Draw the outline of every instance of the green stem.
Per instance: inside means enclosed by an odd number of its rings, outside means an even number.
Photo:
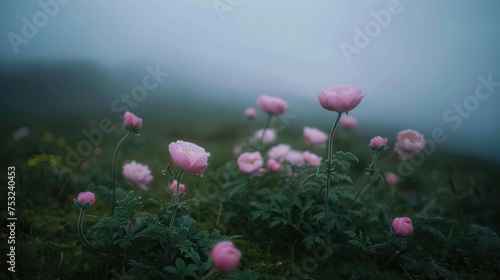
[[[91,245],[85,237],[83,233],[83,220],[85,212],[85,209],[80,209],[80,212],[78,220],[77,229],[79,236],[83,244],[89,248],[93,251],[98,254],[101,253],[98,249]]]
[[[342,114],[342,112],[339,112],[337,117],[331,129],[329,137],[328,146],[328,160],[327,179],[327,183],[325,195],[325,222],[326,222],[328,218],[329,204],[329,192],[331,181],[330,183],[331,172],[332,160],[333,140],[334,134],[337,127]]]
[[[355,196],[349,207],[350,208],[352,207],[361,193],[365,186],[368,181],[371,177],[375,171],[375,168],[377,160],[379,155],[379,151],[375,151],[375,153],[371,163],[367,169],[367,175],[361,186]]]
[[[373,251],[382,248],[387,247],[391,245],[395,238],[395,237],[393,234],[390,239],[386,242],[378,244],[373,245],[366,248],[368,252],[369,251]]]
[[[211,269],[208,274],[207,274],[200,279],[204,280],[209,279],[211,277],[217,272],[215,269]]]
[[[260,142],[263,143],[263,138],[264,140],[265,133],[269,126],[272,118],[274,116],[270,114],[269,114],[263,129],[262,132],[262,134],[260,138]]]
[[[126,135],[121,139],[117,145],[113,156],[112,167],[112,192],[113,190],[112,197],[112,209],[111,213],[113,216],[116,203],[116,192],[115,188],[116,172],[116,168],[117,164],[118,154],[121,148],[126,141],[131,136],[132,132],[128,130]]]
[[[175,217],[177,210],[177,206],[179,199],[180,194],[179,193],[179,189],[181,182],[182,177],[184,173],[184,170],[181,170],[179,173],[177,180],[176,192],[174,196],[175,198],[173,203],[173,207],[172,214],[170,219],[169,228],[171,230],[173,229],[173,225],[174,223]]]

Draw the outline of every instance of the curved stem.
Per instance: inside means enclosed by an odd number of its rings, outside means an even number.
[[[179,189],[181,182],[182,177],[184,173],[184,170],[181,170],[179,173],[177,180],[176,192],[174,196],[175,198],[173,204],[173,208],[171,218],[170,217],[169,229],[172,230],[174,222],[177,209],[177,205],[179,200]]]
[[[390,245],[391,245],[395,238],[395,237],[393,234],[390,239],[386,242],[378,244],[373,245],[366,248],[368,250],[366,251],[371,251],[382,248],[386,247]]]
[[[78,220],[77,229],[79,236],[83,244],[89,248],[96,253],[101,253],[98,249],[91,245],[85,237],[83,233],[83,218],[85,213],[85,209],[80,209],[80,212]]]
[[[112,162],[112,192],[113,190],[112,197],[112,209],[111,213],[113,216],[116,203],[116,192],[115,188],[116,172],[116,168],[118,156],[118,154],[121,148],[126,141],[131,136],[132,132],[128,130],[126,135],[120,140],[115,149]]]
[[[260,138],[260,142],[263,143],[263,138],[264,140],[265,133],[269,126],[272,118],[274,116],[270,114],[269,114],[263,129],[262,132],[262,134]]]
[[[328,160],[327,179],[327,183],[325,195],[325,223],[328,217],[329,197],[330,180],[331,174],[332,159],[333,141],[334,134],[342,114],[342,112],[339,112],[337,117],[331,129],[329,137],[328,146]]]
[[[208,274],[207,274],[200,279],[204,280],[209,279],[211,277],[217,272],[215,269],[211,269]]]
[[[361,186],[356,194],[354,199],[351,203],[349,207],[350,208],[352,207],[361,193],[369,179],[370,179],[375,170],[376,162],[378,158],[379,152],[380,151],[375,151],[375,153],[371,163],[367,169],[367,176],[361,185]]]
[[[351,203],[349,207],[350,208],[352,207],[361,193],[369,179],[370,179],[371,175],[371,173],[368,173],[364,180],[356,194],[355,197]]]

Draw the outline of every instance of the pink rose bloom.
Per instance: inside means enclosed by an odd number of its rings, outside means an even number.
[[[280,163],[284,161],[287,154],[291,149],[290,145],[284,144],[278,144],[270,149],[268,152],[268,157],[275,160]]]
[[[328,135],[324,132],[316,128],[307,127],[303,127],[303,135],[305,143],[309,146],[324,146],[328,139]]]
[[[234,246],[232,242],[228,241],[223,241],[214,246],[211,251],[211,256],[213,265],[215,269],[222,273],[226,274],[234,271],[239,264],[240,260],[242,256],[241,252]]]
[[[350,130],[352,130],[357,127],[358,123],[358,121],[355,117],[343,115],[340,119],[339,121],[339,125],[345,129]]]
[[[267,169],[271,171],[272,172],[279,172],[281,169],[281,164],[279,162],[272,158],[271,158],[267,161],[266,165]]]
[[[252,119],[256,117],[257,113],[256,109],[254,108],[248,107],[250,108],[248,108],[244,111],[244,115],[249,119]]]
[[[408,129],[401,131],[397,134],[397,141],[394,151],[399,154],[402,159],[406,160],[412,154],[420,152],[424,148],[426,143],[423,135],[414,130]]]
[[[147,184],[153,179],[150,169],[145,165],[132,161],[132,162],[124,164],[122,173],[127,180],[136,184],[143,190],[148,190]]]
[[[318,95],[318,99],[322,107],[328,110],[338,112],[347,112],[353,109],[358,106],[364,95],[362,95],[359,87],[350,85],[340,85],[338,86],[333,86],[321,91]]]
[[[86,204],[84,203],[89,202],[90,206],[94,206],[96,201],[95,196],[95,194],[89,191],[85,192],[81,192],[77,197],[77,201],[81,203],[82,204]]]
[[[262,95],[258,98],[257,103],[258,105],[262,110],[268,114],[273,115],[281,115],[289,108],[288,105],[283,99],[276,97],[264,95]]]
[[[392,172],[388,172],[385,174],[385,178],[388,184],[396,184],[398,182],[398,178],[396,174]]]
[[[302,156],[305,162],[310,165],[316,167],[320,166],[321,164],[321,160],[322,158],[315,154],[307,151],[306,151],[302,153]]]
[[[393,220],[392,225],[393,231],[394,229],[395,234],[404,237],[410,235],[413,231],[414,230],[411,219],[407,217],[398,217]]]
[[[29,128],[25,127],[22,127],[13,133],[12,138],[16,141],[17,141],[29,135]]]
[[[143,120],[132,113],[131,113],[127,111],[127,112],[124,113],[124,121],[126,125],[128,128],[134,130],[139,129],[143,126],[142,125]]]
[[[238,164],[240,170],[245,173],[253,173],[259,171],[259,170],[263,165],[263,159],[260,153],[258,152],[249,153],[251,152],[245,152],[240,155],[237,160],[237,164]]]
[[[387,146],[388,141],[387,138],[383,138],[380,136],[376,136],[370,140],[369,145],[372,149],[376,150],[380,150]]]
[[[208,165],[208,158],[211,154],[206,152],[204,148],[202,148],[195,144],[179,140],[169,144],[169,151],[173,164],[185,171],[194,174],[199,175],[203,175]]]
[[[177,180],[175,180],[171,183],[170,188],[171,193],[175,195],[177,190]],[[180,184],[179,187],[179,194],[183,194],[185,191],[185,186],[184,184]]]
[[[268,144],[274,142],[276,139],[276,131],[273,129],[266,129],[264,133],[263,130],[264,131],[262,128],[254,133],[254,138],[261,139],[264,144]],[[265,135],[262,137],[263,132]]]
[[[285,160],[289,162],[294,165],[300,165],[304,163],[304,159],[302,153],[299,151],[294,150],[290,150],[286,155]]]

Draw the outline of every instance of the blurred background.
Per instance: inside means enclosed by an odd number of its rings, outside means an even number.
[[[171,127],[188,132],[220,133],[223,127],[230,131],[244,121],[243,110],[250,106],[256,107],[255,100],[262,94],[278,96],[290,103],[291,125],[300,135],[303,124],[328,131],[336,115],[321,109],[316,96],[325,87],[346,83],[358,85],[366,97],[351,114],[359,120],[358,132],[369,137],[381,134],[394,144],[397,131],[409,128],[418,130],[431,140],[433,129],[441,128],[447,137],[446,142],[435,145],[437,151],[457,153],[500,164],[500,70],[499,1],[415,1],[407,0],[347,1],[267,1],[261,0],[109,1],[41,0],[37,1],[1,1],[0,50],[0,112],[4,138],[9,140],[19,127],[29,127],[33,132],[47,125],[62,131],[78,131],[107,117],[117,124],[126,109],[146,119],[144,131],[160,131],[167,136]],[[264,125],[262,112],[257,121]]]

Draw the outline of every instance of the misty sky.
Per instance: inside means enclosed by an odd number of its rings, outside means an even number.
[[[369,0],[358,1],[342,0],[329,1],[209,0],[158,1],[100,0],[44,0],[38,1],[0,1],[0,58],[4,61],[24,61],[32,59],[55,60],[67,59],[88,60],[111,68],[122,64],[145,65],[158,64],[171,73],[171,78],[189,73],[199,88],[211,89],[219,99],[228,94],[232,99],[239,94],[269,94],[289,98],[299,98],[307,102],[317,102],[316,95],[322,89],[332,85],[348,83],[359,85],[366,96],[359,107],[351,113],[361,120],[372,120],[402,129],[417,128],[430,138],[433,128],[441,127],[449,137],[446,145],[493,156],[500,161],[500,112],[500,56],[500,1],[492,0],[477,1]],[[492,86],[480,81],[480,76],[494,81]],[[52,15],[44,19],[44,5]],[[25,26],[39,24],[36,31]],[[479,85],[479,96],[474,94]]]

